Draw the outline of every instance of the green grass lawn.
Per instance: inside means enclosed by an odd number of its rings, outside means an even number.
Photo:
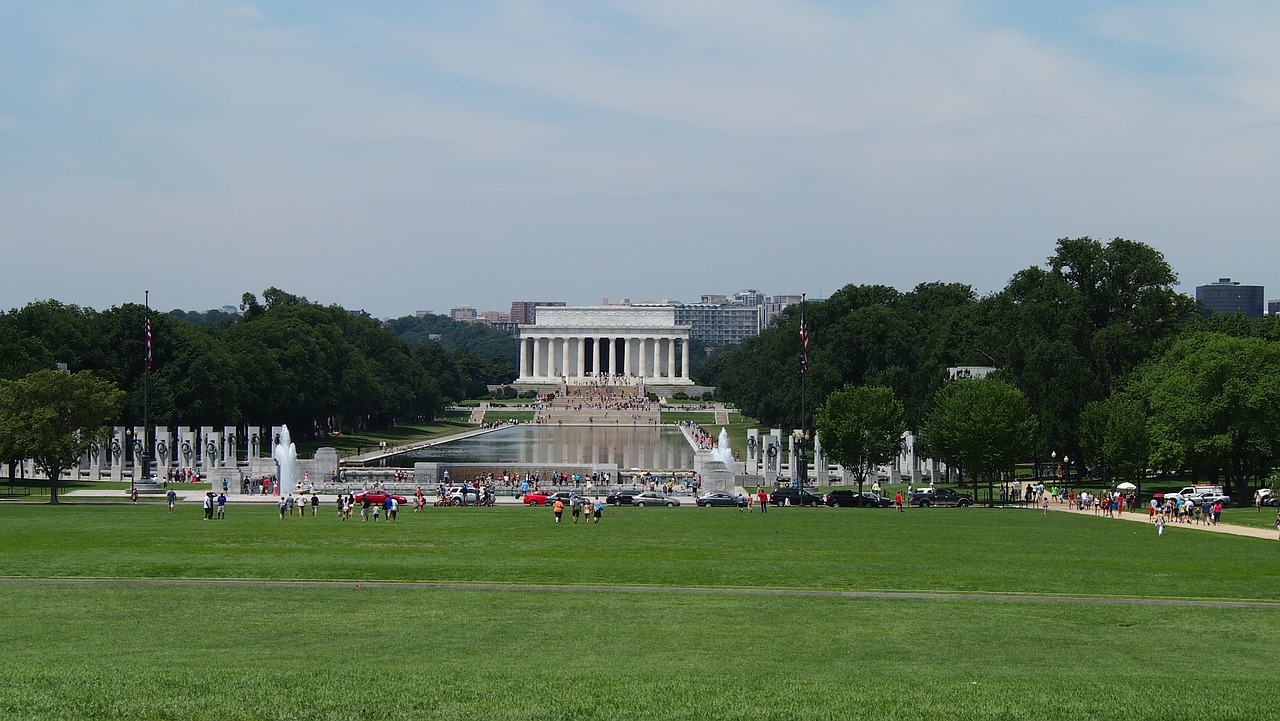
[[[535,416],[535,412],[530,410],[516,410],[501,408],[486,411],[484,417],[484,422],[502,422],[510,420],[514,420],[524,423],[532,422]]]
[[[1017,599],[864,598],[657,591],[662,586],[717,589],[884,590],[1056,596],[1276,600],[1280,571],[1276,542],[1171,528],[1163,538],[1142,524],[1070,515],[987,509],[943,510],[781,509],[744,516],[733,509],[607,509],[600,526],[554,525],[550,511],[520,507],[439,509],[403,514],[396,524],[337,520],[329,507],[321,517],[279,520],[269,505],[232,505],[226,521],[204,522],[194,506],[79,505],[57,507],[0,503],[0,578],[79,578],[332,580],[329,586],[0,585],[7,630],[0,659],[0,718],[511,719],[846,719],[1257,719],[1274,717],[1274,700],[1259,691],[1273,675],[1280,609],[1208,608]],[[355,588],[374,581],[643,586],[654,591]],[[1150,693],[1184,677],[1188,669],[1206,669],[1213,693],[1187,694],[1176,703],[1152,702]],[[1169,637],[1189,617],[1212,618],[1211,629]]]

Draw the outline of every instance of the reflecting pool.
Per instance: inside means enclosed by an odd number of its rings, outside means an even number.
[[[445,443],[404,454],[388,460],[390,465],[410,468],[416,462],[507,464],[615,464],[621,470],[638,469],[693,469],[694,451],[679,430],[670,426],[645,426],[633,427],[516,425],[478,436]]]

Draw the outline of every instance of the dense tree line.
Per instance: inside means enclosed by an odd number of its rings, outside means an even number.
[[[192,423],[219,425],[254,421],[287,423],[299,438],[331,429],[355,430],[382,427],[403,421],[431,419],[450,402],[484,394],[486,385],[510,382],[516,376],[509,357],[483,358],[463,344],[452,351],[430,342],[412,347],[393,330],[365,314],[333,305],[325,306],[271,287],[259,298],[246,292],[240,317],[228,316],[193,325],[185,313],[151,314],[153,362],[146,389],[150,423],[174,425]],[[0,315],[0,379],[17,379],[64,362],[70,371],[87,371],[125,391],[118,423],[130,425],[143,423],[146,308],[130,303],[100,312],[48,299]]]
[[[1280,462],[1280,424],[1269,411],[1280,398],[1280,323],[1273,317],[1251,320],[1236,316],[1202,318],[1195,300],[1172,289],[1178,279],[1161,254],[1145,244],[1118,238],[1107,242],[1081,238],[1059,240],[1046,265],[1017,271],[1003,290],[979,298],[968,285],[925,283],[906,293],[885,286],[847,285],[824,301],[791,307],[757,337],[711,360],[701,380],[717,386],[719,396],[768,424],[792,428],[801,424],[800,320],[803,313],[811,337],[805,425],[833,392],[847,386],[888,388],[903,405],[907,427],[922,432],[922,441],[976,473],[991,474],[996,446],[1014,447],[1021,461],[1044,461],[1055,451],[1096,467],[1111,458],[1111,469],[1135,474],[1141,469],[1188,470],[1212,479],[1225,474],[1243,490],[1247,479],[1260,479]],[[984,450],[959,446],[957,418],[996,418],[997,406],[1026,403],[1028,413],[1017,410],[1017,433]],[[1006,396],[1004,401],[979,403],[976,389],[948,389],[948,366],[998,367],[997,379],[1009,388],[985,388],[982,393]],[[831,415],[817,416],[829,425]]]

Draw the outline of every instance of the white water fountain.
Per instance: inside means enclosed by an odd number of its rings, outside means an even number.
[[[298,481],[298,458],[295,446],[290,437],[287,425],[282,427],[279,441],[273,448],[272,455],[279,467],[280,496],[290,495],[296,492]]]
[[[732,468],[735,461],[733,452],[730,446],[728,434],[726,429],[721,428],[716,445],[711,452],[711,461],[719,461],[725,464],[726,468]]]

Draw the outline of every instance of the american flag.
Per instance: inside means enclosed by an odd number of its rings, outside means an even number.
[[[809,342],[809,337],[806,322],[802,315],[800,323],[800,328],[799,335],[802,346],[802,357],[801,361],[802,371],[807,369],[808,364]]]
[[[145,321],[146,347],[146,369],[151,371],[152,367],[153,358],[152,347],[152,334],[149,316]]]

